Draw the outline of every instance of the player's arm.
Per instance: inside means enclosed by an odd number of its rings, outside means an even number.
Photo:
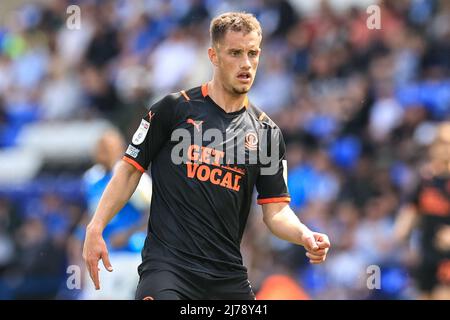
[[[143,173],[141,176],[138,184],[128,203],[129,203],[137,210],[141,213],[141,218],[136,223],[113,234],[110,239],[110,244],[112,248],[119,248],[125,246],[134,233],[139,232],[145,232],[147,228],[148,222],[148,216],[152,194],[152,182],[150,177],[147,173]]]
[[[394,228],[394,239],[395,243],[399,245],[405,242],[409,237],[412,231],[417,225],[419,221],[419,210],[420,196],[423,190],[423,185],[419,184],[414,190],[407,201],[400,208],[395,221]]]
[[[87,227],[83,251],[83,257],[91,277],[97,290],[100,289],[98,273],[98,261],[101,259],[106,269],[111,272],[112,268],[109,258],[107,247],[102,235],[104,229],[114,216],[118,213],[131,197],[135,190],[143,173],[123,160],[119,165],[112,178],[108,184],[102,196],[96,211],[93,217]]]
[[[279,153],[273,153],[272,157],[277,156],[275,164],[278,164],[272,170],[263,172],[262,170],[256,182],[256,188],[258,192],[258,196],[257,203],[262,206],[263,214],[263,220],[271,232],[277,237],[295,244],[304,246],[307,251],[306,255],[310,260],[311,263],[317,264],[325,261],[328,250],[330,246],[330,242],[327,235],[312,231],[302,223],[289,206],[290,198],[287,186],[287,163],[285,159],[285,144],[280,130],[276,128],[270,132],[271,136],[270,142],[276,141]]]
[[[263,215],[264,222],[272,233],[279,238],[295,244],[304,246],[307,251],[306,255],[312,264],[318,264],[325,261],[330,246],[330,242],[327,235],[312,231],[300,221],[296,214],[292,210],[287,202],[276,202],[272,203],[267,203],[262,205]]]
[[[102,236],[102,231],[110,221],[128,201],[136,189],[142,175],[149,166],[153,159],[170,137],[172,122],[176,121],[175,114],[176,97],[173,95],[168,95],[154,104],[144,116],[126,151],[122,162],[115,172],[113,177],[109,183],[102,196],[95,214],[87,229],[83,255],[88,269],[96,288],[99,289],[98,268],[98,260],[102,259],[104,265],[107,270],[112,271],[105,242]]]
[[[417,224],[418,220],[418,213],[416,205],[412,203],[410,203],[401,207],[395,222],[394,229],[394,239],[397,244],[403,243],[409,236],[411,232]]]

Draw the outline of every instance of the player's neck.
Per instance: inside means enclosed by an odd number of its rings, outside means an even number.
[[[214,79],[207,83],[208,94],[215,103],[222,108],[225,112],[229,113],[234,112],[241,110],[244,106],[246,102],[247,98],[246,94],[235,95],[231,94],[224,89],[221,83]]]

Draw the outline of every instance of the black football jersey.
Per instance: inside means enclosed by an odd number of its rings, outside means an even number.
[[[246,274],[240,251],[240,244],[252,202],[254,187],[258,193],[257,200],[259,204],[290,201],[287,186],[287,165],[285,159],[285,146],[280,129],[260,110],[246,100],[243,107],[239,111],[227,113],[210,98],[207,91],[207,85],[165,96],[151,107],[143,118],[124,156],[124,160],[143,172],[150,167],[153,180],[153,190],[147,238],[142,254],[143,261],[138,272],[172,265],[216,276],[228,276],[234,274]]]

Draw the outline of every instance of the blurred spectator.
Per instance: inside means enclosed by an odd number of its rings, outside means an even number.
[[[11,236],[15,231],[18,226],[18,218],[15,214],[9,201],[4,198],[0,198],[0,279],[13,262],[14,258],[15,243],[13,237]]]
[[[139,185],[131,199],[112,220],[105,229],[103,235],[109,249],[110,260],[115,269],[113,273],[100,273],[103,290],[96,291],[88,274],[84,271],[83,292],[80,298],[87,299],[133,299],[138,279],[137,275],[131,276],[129,270],[137,268],[141,261],[140,253],[142,249],[146,235],[146,230],[150,200],[151,196],[151,180],[147,174],[141,177]],[[118,131],[110,130],[104,133],[97,143],[94,153],[95,165],[84,174],[85,191],[88,210],[87,216],[83,220],[70,244],[72,263],[81,266],[85,266],[81,259],[86,222],[90,220],[96,209],[105,188],[112,177],[114,168],[124,153],[124,142]]]
[[[160,43],[156,48],[150,58],[150,63],[152,70],[151,75],[152,89],[154,93],[164,92],[173,90],[178,85],[183,82],[187,75],[193,71],[191,63],[195,60],[195,48],[193,40],[185,35],[187,33],[180,29],[175,29],[170,33],[169,37]],[[179,58],[183,56],[183,60]]]

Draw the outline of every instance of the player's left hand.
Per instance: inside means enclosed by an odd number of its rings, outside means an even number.
[[[303,233],[302,238],[302,242],[307,252],[306,255],[310,260],[310,264],[319,264],[325,261],[327,256],[328,251],[330,247],[330,242],[328,236],[325,234],[315,232],[309,231]]]

